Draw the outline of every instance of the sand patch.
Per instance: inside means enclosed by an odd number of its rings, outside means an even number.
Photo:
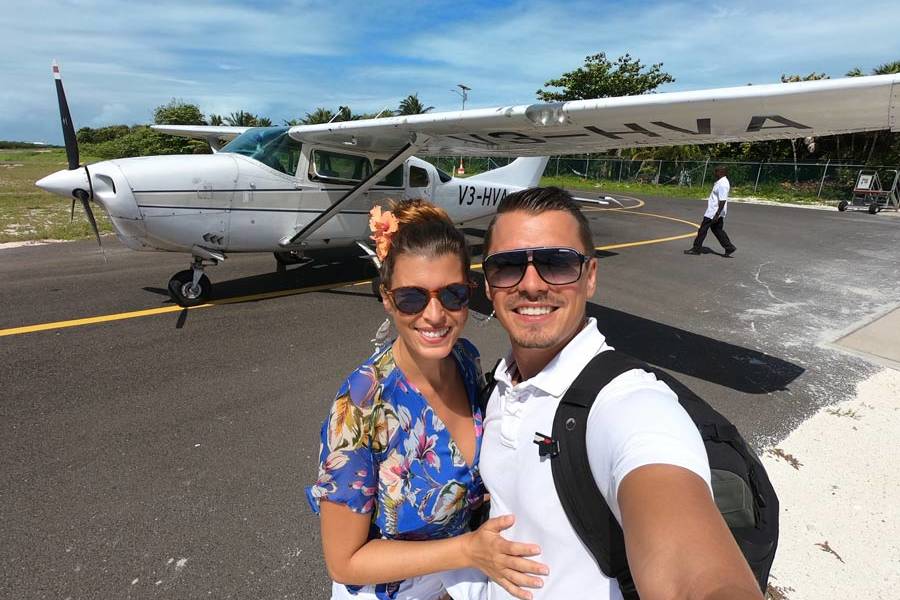
[[[857,384],[856,398],[825,408],[803,423],[784,440],[763,454],[763,460],[781,502],[780,541],[770,583],[784,600],[816,600],[831,598],[895,599],[900,589],[900,473],[900,448],[897,441],[900,430],[900,371],[885,368]]]

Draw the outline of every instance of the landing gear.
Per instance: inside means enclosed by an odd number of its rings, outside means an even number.
[[[170,296],[179,306],[188,307],[198,305],[206,302],[211,292],[211,283],[207,275],[201,272],[197,282],[194,282],[194,270],[188,269],[176,273],[170,280],[168,284],[168,288]]]
[[[313,261],[313,259],[304,255],[302,251],[294,250],[290,251],[277,251],[273,253],[277,264],[276,268],[279,273],[285,272],[287,267],[293,265],[304,265]]]
[[[848,202],[845,200],[843,200],[839,202],[837,207],[838,211],[843,212],[847,210]]]
[[[191,268],[177,273],[171,278],[167,286],[171,299],[181,306],[190,307],[205,303],[210,297],[212,286],[210,280],[204,272],[205,266],[213,266],[226,257],[222,254],[195,247]]]

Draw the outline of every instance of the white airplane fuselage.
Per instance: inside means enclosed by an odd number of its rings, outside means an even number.
[[[316,180],[308,168],[308,152],[302,156],[293,176],[241,154],[221,152],[209,155],[183,155],[140,157],[97,162],[88,166],[95,201],[104,207],[120,240],[132,250],[190,252],[197,246],[219,252],[274,252],[286,250],[280,242],[315,218],[352,189],[352,182]],[[303,249],[350,245],[369,239],[369,211],[374,204],[386,205],[390,199],[425,198],[443,207],[454,222],[463,223],[492,213],[502,196],[531,184],[512,185],[505,181],[492,182],[488,174],[468,179],[451,178],[427,162],[413,157],[404,161],[401,185],[376,185],[351,203],[301,243]],[[44,188],[66,196],[87,179],[83,169],[54,173],[38,183]]]

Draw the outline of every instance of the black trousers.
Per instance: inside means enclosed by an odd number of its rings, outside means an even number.
[[[724,229],[724,217],[721,217],[714,222],[709,217],[704,217],[699,229],[696,237],[693,243],[693,249],[700,251],[709,230],[711,229],[714,235],[726,252],[733,252],[736,248],[730,240]]]

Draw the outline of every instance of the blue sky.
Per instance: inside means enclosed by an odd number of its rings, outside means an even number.
[[[572,0],[472,2],[467,0],[415,2],[282,0],[278,2],[70,0],[33,0],[8,5],[0,16],[0,139],[62,142],[50,70],[51,59],[60,61],[75,127],[151,122],[153,109],[174,97],[198,104],[205,114],[244,110],[271,117],[276,124],[317,108],[349,105],[356,113],[392,108],[406,95],[417,91],[423,102],[440,110],[458,109],[461,99],[450,91],[459,82],[472,87],[469,108],[533,102],[544,81],[581,65],[586,55],[604,51],[612,58],[627,52],[648,64],[660,62],[677,80],[659,91],[689,90],[777,81],[781,73],[825,72],[835,77],[858,65],[866,71],[879,64],[900,59],[900,3],[880,0],[858,3],[824,0],[732,2],[617,2]]]

